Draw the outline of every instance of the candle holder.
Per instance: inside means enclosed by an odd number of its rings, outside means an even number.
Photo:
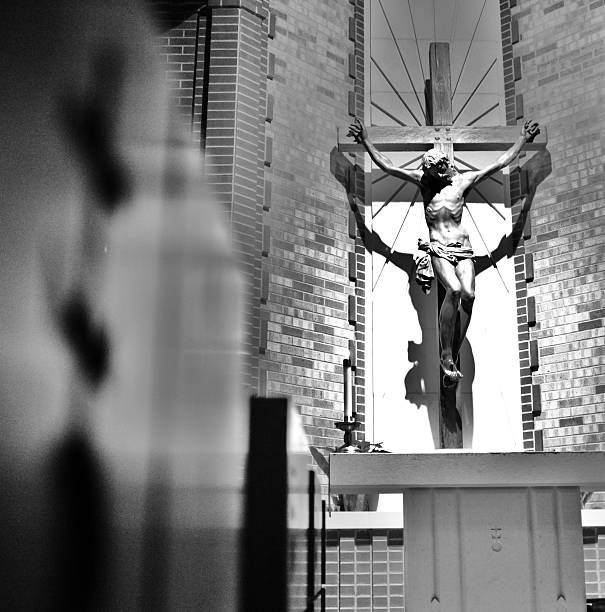
[[[344,444],[336,449],[336,453],[356,453],[360,451],[357,445],[353,444],[353,431],[357,430],[361,426],[360,422],[356,420],[356,416],[354,412],[352,417],[344,417],[343,421],[334,423],[336,427],[344,432]]]

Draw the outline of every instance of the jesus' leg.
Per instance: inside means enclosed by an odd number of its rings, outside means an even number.
[[[453,357],[456,359],[466,334],[471,319],[475,295],[475,273],[473,259],[464,259],[459,262],[455,269],[456,276],[460,282],[461,288],[460,330],[458,341],[453,348]]]
[[[439,331],[441,350],[440,361],[443,372],[450,380],[456,380],[462,376],[454,362],[453,343],[456,320],[460,303],[462,286],[457,276],[454,265],[446,260],[433,256],[432,261],[436,276],[445,289],[446,293],[439,314]]]

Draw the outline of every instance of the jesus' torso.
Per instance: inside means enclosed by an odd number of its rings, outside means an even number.
[[[461,223],[463,210],[465,202],[465,193],[469,186],[468,181],[463,178],[463,174],[456,173],[452,178],[450,183],[439,184],[424,177],[421,182],[421,191],[424,203],[425,218],[429,231],[430,240],[446,245],[452,243],[459,243],[463,246],[471,246],[467,230]]]

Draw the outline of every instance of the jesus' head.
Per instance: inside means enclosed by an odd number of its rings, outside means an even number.
[[[422,158],[422,166],[424,171],[433,177],[443,181],[449,181],[456,172],[456,169],[450,161],[449,157],[445,151],[436,148],[432,148],[425,153]]]

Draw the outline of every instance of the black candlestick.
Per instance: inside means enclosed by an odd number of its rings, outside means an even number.
[[[335,450],[340,453],[354,453],[359,452],[359,447],[353,444],[353,431],[359,429],[361,423],[355,419],[355,412],[352,417],[346,417],[343,421],[334,423],[336,427],[344,432],[344,444]]]

